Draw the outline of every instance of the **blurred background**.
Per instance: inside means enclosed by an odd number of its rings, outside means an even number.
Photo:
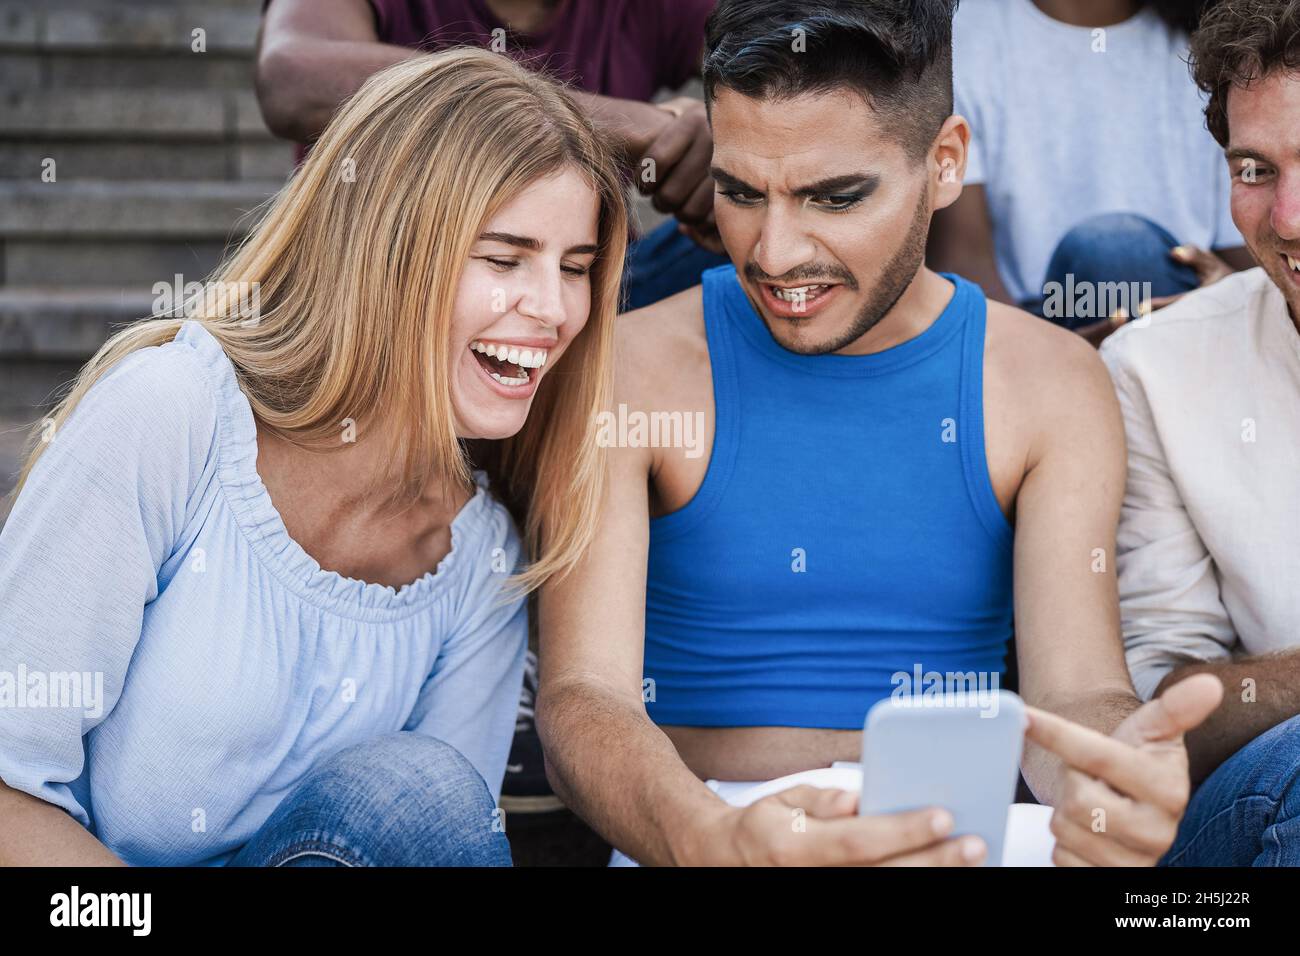
[[[244,234],[254,209],[280,186],[293,167],[292,144],[274,139],[263,124],[251,83],[261,0],[44,0],[37,4],[0,0],[0,495],[10,491],[28,424],[39,420],[57,388],[68,381],[108,335],[110,326],[149,315],[156,282],[199,281],[216,265],[226,244]]]
[[[275,139],[265,126],[253,90],[254,61],[262,2],[253,0],[0,0],[0,524],[3,520],[29,426],[41,420],[56,394],[107,337],[112,326],[149,315],[156,283],[202,281],[219,261],[225,248],[246,234],[258,206],[279,188],[293,168],[293,143]],[[639,199],[637,214],[643,229],[657,224],[663,217]],[[698,82],[680,93],[699,96]]]

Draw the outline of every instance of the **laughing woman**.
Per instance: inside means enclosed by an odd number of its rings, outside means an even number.
[[[147,319],[114,336],[90,363],[52,416],[25,466],[0,548],[0,863],[323,865],[509,864],[509,850],[495,804],[514,727],[527,633],[523,592],[575,563],[586,546],[602,473],[588,425],[608,400],[610,352],[627,221],[616,165],[581,114],[556,86],[488,52],[458,51],[410,61],[374,76],[333,120],[308,160],[186,318]],[[473,469],[463,449],[466,439],[496,439],[493,476]],[[523,541],[497,496],[528,506]]]

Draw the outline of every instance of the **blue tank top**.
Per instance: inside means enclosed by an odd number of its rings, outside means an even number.
[[[659,724],[699,726],[781,726],[860,729],[869,706],[919,674],[1002,674],[1012,622],[1012,531],[992,491],[984,450],[982,379],[986,303],[981,289],[958,276],[950,303],[925,332],[897,346],[870,355],[799,355],[780,347],[750,304],[731,265],[710,270],[703,275],[703,306],[715,401],[715,436],[707,471],[698,492],[682,509],[650,521],[644,672],[648,713]]]

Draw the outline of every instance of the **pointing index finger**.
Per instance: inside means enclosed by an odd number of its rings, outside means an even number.
[[[1140,797],[1150,786],[1142,755],[1136,749],[1103,734],[1046,711],[1026,705],[1025,711],[1029,719],[1025,737],[1061,758],[1068,766],[1104,781],[1128,796]]]

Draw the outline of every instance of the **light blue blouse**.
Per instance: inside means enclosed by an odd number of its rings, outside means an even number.
[[[355,742],[402,729],[433,735],[460,750],[498,797],[516,718],[527,632],[525,603],[504,598],[501,585],[522,559],[520,541],[506,509],[492,498],[480,471],[474,495],[451,523],[452,549],[435,571],[399,589],[355,580],[321,568],[289,535],[255,468],[257,450],[254,418],[228,358],[206,328],[186,321],[173,343],[134,352],[97,382],[48,445],[0,534],[0,776],[7,785],[63,807],[130,865],[221,864],[249,839],[314,763]]]

